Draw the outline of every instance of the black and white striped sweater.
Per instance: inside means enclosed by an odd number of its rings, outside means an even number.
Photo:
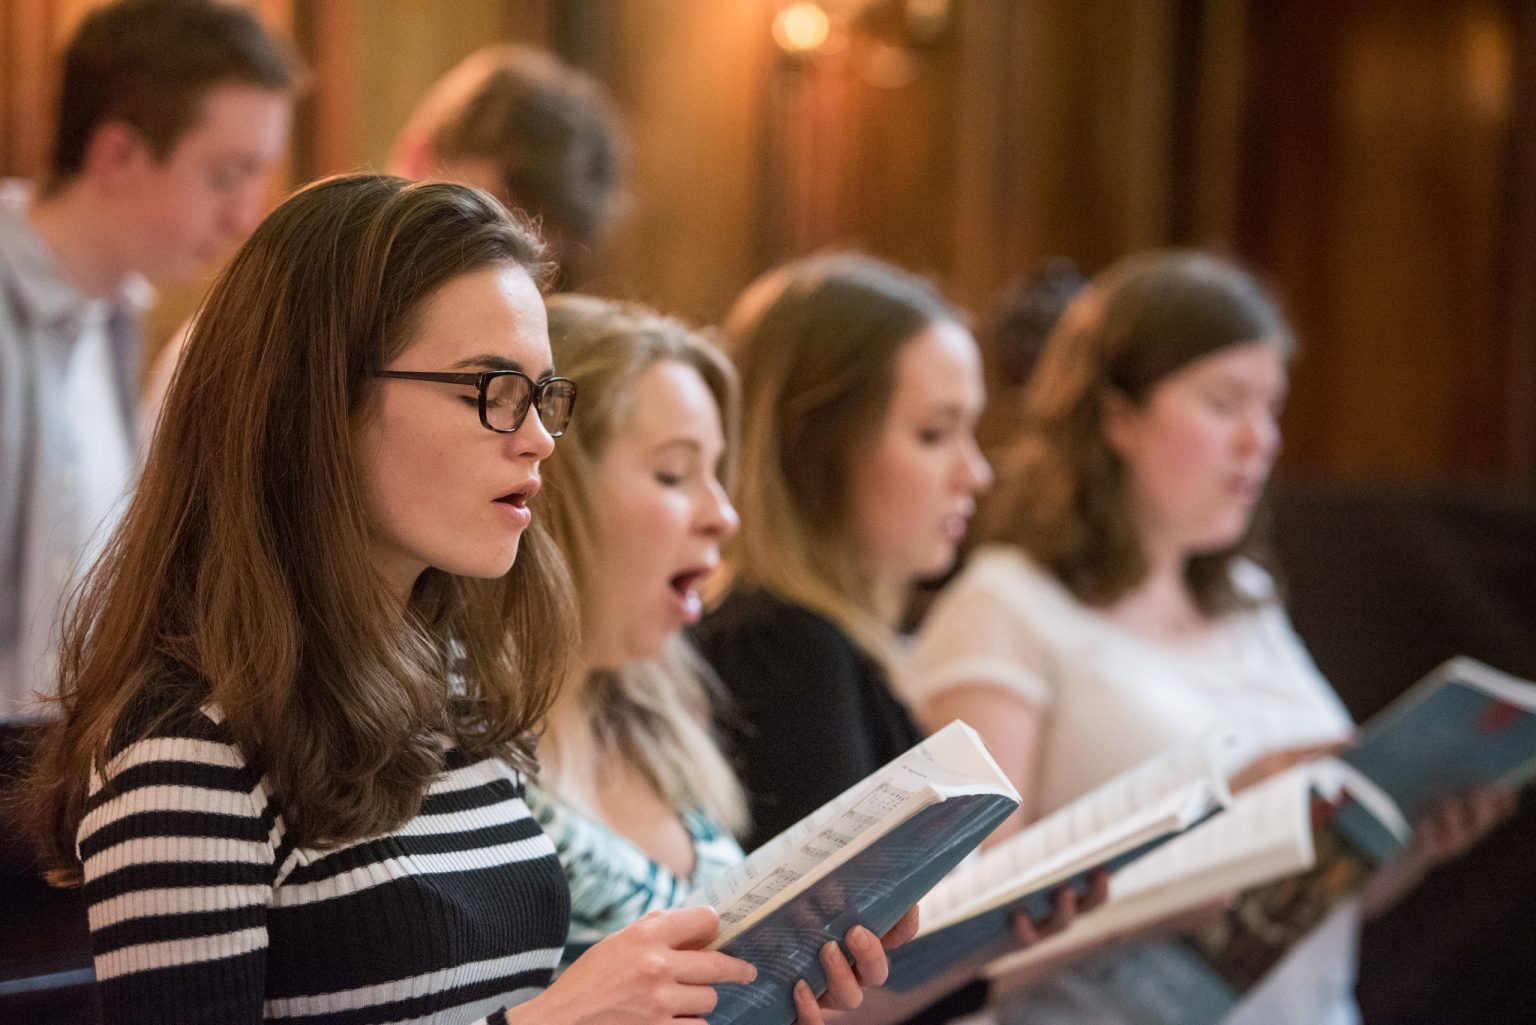
[[[283,818],[260,776],[244,759],[212,711],[204,709],[122,749],[93,783],[91,800],[78,834],[98,980],[106,1025],[281,1022],[309,1025],[501,1022],[503,1011],[546,987],[562,951],[569,918],[569,893],[554,850],[523,803],[524,779],[501,760],[447,751],[444,772],[430,785],[420,814],[392,833],[323,851],[297,848],[286,841]]]

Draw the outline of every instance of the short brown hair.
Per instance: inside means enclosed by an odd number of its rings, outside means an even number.
[[[50,186],[56,187],[81,172],[91,137],[104,122],[123,120],[142,134],[155,158],[164,160],[185,132],[197,124],[203,100],[216,85],[244,83],[277,92],[295,89],[303,72],[290,47],[273,35],[245,8],[212,0],[120,0],[96,10],[85,18],[65,51],[58,120],[51,162]]]
[[[1210,254],[1190,251],[1154,251],[1125,258],[1096,278],[1072,304],[1052,332],[1024,395],[1024,432],[1003,459],[998,483],[981,505],[976,540],[1012,543],[1026,550],[1084,603],[1103,606],[1125,595],[1143,579],[1147,568],[1132,515],[1127,469],[1106,438],[1103,419],[1106,397],[1115,392],[1139,406],[1163,379],[1203,357],[1237,344],[1275,339],[1289,356],[1294,346],[1292,332],[1278,307],[1254,278],[1236,265]],[[1270,561],[1262,538],[1268,517],[1261,502],[1245,537],[1226,550],[1191,557],[1185,576],[1198,607],[1209,615],[1251,605],[1255,600],[1238,589],[1232,578],[1232,560],[1243,556],[1266,566]]]
[[[464,186],[358,174],[321,181],[293,195],[261,224],[216,280],[195,320],[139,485],[120,526],[72,607],[61,646],[60,719],[48,727],[30,788],[47,861],[66,878],[79,878],[74,843],[92,770],[153,726],[140,717],[145,701],[176,711],[214,700],[239,748],[263,773],[283,806],[291,838],[300,845],[330,845],[395,828],[418,810],[422,793],[441,767],[442,735],[469,750],[496,751],[531,769],[531,731],[544,716],[566,674],[576,635],[574,596],[564,564],[546,532],[530,527],[511,572],[496,580],[467,579],[429,568],[417,582],[405,616],[371,565],[371,533],[354,439],[378,395],[373,375],[408,343],[428,296],[459,275],[495,265],[541,272],[538,238],[487,194]]]
[[[566,258],[577,260],[600,243],[612,225],[622,200],[623,134],[606,92],[596,79],[546,53],[517,45],[494,45],[472,53],[435,84],[402,131],[397,152],[417,164],[424,151],[433,164],[465,158],[492,160],[502,181],[505,201],[531,214],[547,238],[559,243]]]

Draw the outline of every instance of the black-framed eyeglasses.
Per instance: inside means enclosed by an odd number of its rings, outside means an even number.
[[[560,437],[568,429],[575,403],[577,390],[575,382],[567,378],[551,377],[536,382],[521,371],[503,370],[472,373],[454,373],[391,371],[377,371],[376,377],[445,383],[477,387],[480,421],[485,428],[498,433],[512,433],[520,428],[530,408],[536,408],[541,422],[551,437]]]

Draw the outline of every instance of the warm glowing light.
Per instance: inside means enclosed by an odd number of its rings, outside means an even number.
[[[812,2],[797,2],[781,10],[774,21],[773,32],[777,44],[784,50],[791,53],[806,54],[816,51],[826,44],[830,34],[830,20],[826,12],[819,4]]]

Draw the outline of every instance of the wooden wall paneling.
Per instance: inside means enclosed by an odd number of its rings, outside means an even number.
[[[1478,33],[1501,31],[1486,4],[1465,3],[1456,8],[1401,7],[1383,2],[1350,8],[1348,41],[1342,55],[1338,115],[1344,124],[1337,173],[1342,220],[1335,223],[1339,347],[1329,388],[1340,429],[1332,440],[1332,468],[1351,476],[1374,474],[1416,479],[1438,476],[1488,476],[1502,462],[1502,408],[1497,400],[1501,343],[1495,325],[1497,155],[1503,151],[1499,111],[1477,116],[1465,85],[1472,66],[1469,45]]]
[[[713,322],[760,268],[758,243],[762,193],[764,117],[773,8],[770,0],[634,0],[608,8],[615,50],[602,75],[612,89],[632,135],[631,183],[634,202],[612,248],[609,274],[591,286],[609,294],[628,295],[700,322]]]
[[[1048,256],[1061,254],[1081,258],[1081,237],[1074,223],[1084,197],[1080,187],[1084,153],[1072,151],[1083,143],[1079,105],[1072,84],[1081,63],[1062,54],[1060,41],[1071,33],[1061,31],[1061,14],[1041,2],[1010,3],[1001,1],[965,4],[958,8],[960,61],[956,118],[960,125],[956,148],[950,292],[959,302],[984,311],[1002,284],[1032,269]]]
[[[1008,120],[1017,142],[1006,151],[1010,161],[1005,171],[1018,183],[1007,208],[1007,228],[1010,234],[1008,275],[1029,270],[1051,255],[1067,255],[1091,267],[1101,264],[1113,255],[1095,227],[1112,219],[1099,201],[1099,145],[1093,125],[1097,120],[1095,99],[1099,46],[1084,46],[1083,40],[1094,37],[1086,24],[1084,7],[1072,9],[1038,2],[1025,4],[1010,21],[1015,52],[1008,103],[1017,105],[1019,113]]]
[[[51,118],[40,113],[54,108],[57,76],[53,25],[59,5],[49,0],[18,0],[0,5],[0,176],[34,179],[41,173],[46,156]]]
[[[356,166],[359,161],[359,145],[356,130],[356,113],[359,103],[360,67],[358,23],[362,16],[357,0],[330,0],[321,4],[300,4],[295,12],[294,36],[309,66],[311,76],[308,89],[297,104],[291,161],[294,185]]]
[[[1507,410],[1508,445],[1505,472],[1509,481],[1527,486],[1536,485],[1536,248],[1530,241],[1536,238],[1536,6],[1511,0],[1514,52],[1510,145],[1505,177],[1507,218],[1501,244],[1507,300],[1507,319],[1503,326],[1507,344],[1506,381],[1503,396]]]
[[[311,89],[300,106],[294,150],[297,182],[357,168],[385,169],[397,133],[433,81],[473,49],[503,40],[553,48],[558,18],[552,0],[456,0],[451,18],[444,18],[442,6],[410,0],[327,0],[323,3],[284,2],[294,3],[295,34],[312,71]]]
[[[1240,250],[1272,276],[1301,334],[1303,350],[1286,419],[1287,469],[1310,476],[1419,480],[1490,479],[1507,464],[1506,354],[1498,257],[1501,224],[1507,215],[1503,177],[1509,144],[1510,26],[1507,6],[1494,0],[1464,0],[1452,5],[1402,5],[1380,0],[1303,11],[1277,0],[1252,6],[1250,50],[1254,57],[1243,167]]]
[[[1192,133],[1188,138],[1189,152],[1174,180],[1172,201],[1177,210],[1171,232],[1174,243],[1226,251],[1233,249],[1237,239],[1242,122],[1249,86],[1247,40],[1247,0],[1209,3],[1193,2],[1189,28],[1195,33],[1195,50],[1188,57],[1193,66],[1181,70],[1190,76],[1193,94],[1175,108],[1174,123],[1187,119]]]
[[[355,76],[358,101],[352,106],[356,149],[351,166],[376,169],[385,168],[396,135],[429,86],[466,55],[481,46],[498,41],[507,22],[506,0],[454,0],[449,17],[445,5],[417,0],[367,0],[354,23],[357,66]]]
[[[562,37],[561,31],[568,19],[567,10],[576,6],[568,0],[564,3],[554,0],[502,0],[499,36],[504,39],[528,45],[545,47],[572,59],[573,55],[566,50],[567,40]],[[591,7],[591,0],[587,0],[582,6]],[[578,59],[572,63],[582,63]]]
[[[1328,385],[1333,373],[1332,361],[1340,341],[1334,329],[1334,277],[1324,246],[1330,236],[1337,199],[1333,171],[1338,149],[1336,122],[1326,115],[1333,95],[1341,17],[1337,7],[1326,6],[1302,12],[1284,0],[1252,0],[1246,22],[1246,52],[1251,55],[1242,121],[1235,248],[1238,255],[1255,267],[1277,294],[1298,335],[1301,355],[1292,372],[1290,395],[1281,424],[1286,446],[1281,458],[1282,471],[1311,476],[1326,472],[1330,441],[1336,429]]]
[[[996,291],[1015,271],[1011,254],[1020,244],[1011,237],[1023,229],[1014,200],[1026,192],[1019,153],[1026,144],[1025,100],[1017,86],[1021,73],[1015,62],[1026,63],[1015,50],[1016,20],[1025,16],[1022,5],[971,3],[959,10],[956,30],[961,59],[957,73],[956,124],[953,208],[949,263],[949,295],[955,302],[982,313]]]
[[[1116,120],[1125,125],[1124,154],[1110,157],[1119,167],[1119,189],[1122,194],[1122,248],[1131,251],[1165,245],[1171,240],[1174,180],[1172,143],[1176,119],[1186,113],[1174,111],[1174,91],[1178,72],[1175,6],[1159,0],[1143,0],[1122,11],[1119,21],[1124,37],[1124,80],[1112,80],[1107,92],[1110,106],[1105,126],[1111,136],[1119,134],[1113,126]]]
[[[901,8],[892,6],[884,25],[875,24],[854,33],[844,60],[850,74],[850,109],[841,129],[849,136],[850,162],[833,184],[843,196],[845,240],[919,273],[943,280],[948,276],[952,227],[956,140],[959,133],[955,76],[959,60],[953,12],[939,35],[927,41],[916,39],[898,17]]]
[[[1435,242],[1442,226],[1449,227],[1437,263],[1435,273],[1446,285],[1443,337],[1437,371],[1443,382],[1454,383],[1447,397],[1442,447],[1437,462],[1426,463],[1422,476],[1465,476],[1494,481],[1507,472],[1512,442],[1512,410],[1505,400],[1510,354],[1508,277],[1502,240],[1511,215],[1506,177],[1515,119],[1516,20],[1505,0],[1467,0],[1446,26],[1438,49],[1444,63],[1444,98],[1435,140],[1434,189],[1426,208],[1437,213],[1419,226]]]
[[[1201,89],[1227,85],[1230,76],[1185,67],[1197,50],[1184,37],[1185,4],[1096,2],[1076,4],[999,1],[961,6],[960,30],[951,295],[985,315],[1004,284],[1037,270],[1052,256],[1069,256],[1090,274],[1130,251],[1177,241],[1181,200],[1202,175],[1218,172],[1235,181],[1234,142],[1209,135],[1228,129],[1231,107],[1213,104],[1209,122],[1179,133]],[[982,424],[983,443],[996,446],[1017,431],[1017,418],[998,403],[1016,401],[997,376],[988,338],[982,338],[994,408]],[[1183,143],[1198,151],[1176,160]]]
[[[64,45],[81,18],[102,0],[5,0],[0,5],[0,177],[35,179],[44,173],[52,144],[60,74],[59,61]]]
[[[927,275],[944,278],[950,261],[948,242],[952,212],[956,125],[954,73],[956,49],[954,15],[947,16],[934,36],[918,38],[907,26],[900,5],[877,5],[867,8],[825,52],[806,57],[779,54],[772,60],[766,128],[764,263],[773,263],[825,247],[857,247]]]
[[[761,270],[798,255],[847,241],[847,191],[837,186],[858,170],[853,164],[851,140],[856,129],[852,76],[840,55],[789,55],[770,49],[765,70],[767,77],[766,102],[762,117],[764,172],[758,183],[762,206],[758,252]]]

